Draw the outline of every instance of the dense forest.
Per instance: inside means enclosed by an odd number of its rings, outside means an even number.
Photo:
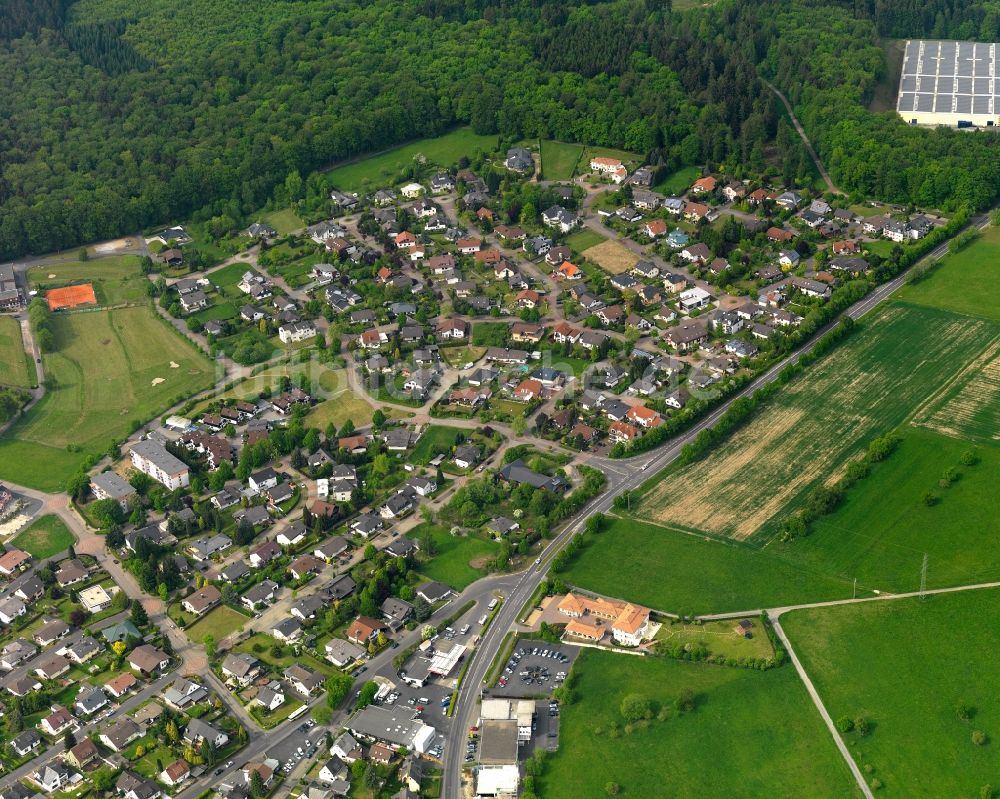
[[[1000,182],[996,137],[985,133],[915,130],[891,114],[869,114],[863,107],[887,67],[877,36],[939,35],[996,38],[998,3],[954,0],[723,0],[710,7],[674,12],[668,0],[373,0],[78,0],[0,0],[0,161],[0,259],[63,248],[191,216],[243,222],[294,174],[305,176],[341,159],[465,124],[508,140],[535,135],[640,151],[668,169],[706,163],[735,171],[760,169],[777,149],[785,181],[803,177],[808,162],[761,76],[785,89],[835,178],[844,188],[889,200],[950,208],[991,204]]]

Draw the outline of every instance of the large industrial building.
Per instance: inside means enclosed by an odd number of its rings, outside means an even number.
[[[964,128],[1000,126],[1000,71],[997,60],[1000,55],[1000,45],[993,43],[946,41],[909,40],[905,47],[896,110],[907,123],[925,125],[941,125]]]

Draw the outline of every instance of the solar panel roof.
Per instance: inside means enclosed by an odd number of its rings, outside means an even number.
[[[971,113],[987,115],[1000,114],[1000,66],[997,62],[1000,57],[1000,44],[972,42],[913,40],[906,43],[900,80],[897,110],[930,113]]]

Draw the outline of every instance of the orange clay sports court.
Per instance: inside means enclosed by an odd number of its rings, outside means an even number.
[[[96,305],[97,301],[92,284],[88,283],[49,290],[46,294],[46,299],[50,310],[54,311],[88,305]]]

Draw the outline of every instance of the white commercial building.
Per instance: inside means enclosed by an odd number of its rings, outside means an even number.
[[[974,42],[911,40],[905,46],[896,110],[904,120],[911,124],[963,127],[992,127],[1000,125],[1000,74],[997,61],[1000,54],[1000,44]]]
[[[500,766],[481,766],[478,771],[476,783],[476,795],[482,797],[497,797],[501,799],[514,799],[518,796],[519,780],[519,769],[517,765],[502,765]]]

